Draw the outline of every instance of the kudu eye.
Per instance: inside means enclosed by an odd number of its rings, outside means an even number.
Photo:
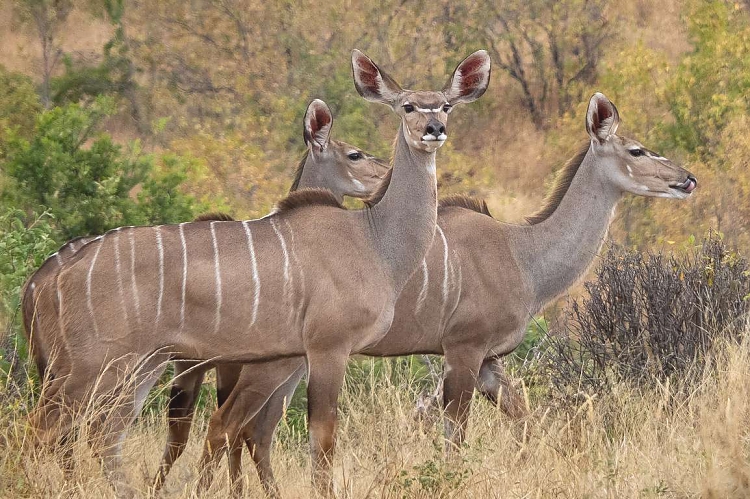
[[[452,109],[452,105],[447,103],[443,105],[443,111],[447,113]]]
[[[413,105],[409,104],[404,104],[403,107],[405,113],[410,113],[414,111],[415,109]]]
[[[355,151],[356,152],[351,152],[347,155],[350,160],[356,161],[362,159],[363,157],[362,153]]]
[[[642,149],[638,148],[639,149],[629,149],[629,152],[631,156],[636,157],[642,156],[644,153]]]

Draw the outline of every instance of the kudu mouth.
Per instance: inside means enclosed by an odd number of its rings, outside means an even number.
[[[687,179],[683,182],[678,184],[670,185],[670,189],[671,188],[680,192],[688,195],[692,193],[697,186],[697,179],[692,175],[688,175]]]

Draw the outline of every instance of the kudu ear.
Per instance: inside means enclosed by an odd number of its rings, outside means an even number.
[[[483,95],[487,88],[490,80],[491,70],[491,60],[486,50],[479,50],[470,55],[457,66],[443,91],[450,104],[466,103],[474,101]]]
[[[359,94],[368,101],[382,103],[393,107],[396,103],[397,98],[403,91],[399,84],[387,74],[379,69],[375,63],[361,51],[354,49],[352,52],[352,69],[355,86]]]
[[[619,125],[619,114],[615,106],[604,94],[597,92],[591,97],[587,111],[586,122],[586,129],[592,139],[602,144],[608,140],[610,136],[614,135]]]
[[[304,119],[304,141],[307,146],[316,152],[320,152],[326,148],[328,144],[333,121],[333,117],[329,108],[325,102],[316,98],[308,106]]]

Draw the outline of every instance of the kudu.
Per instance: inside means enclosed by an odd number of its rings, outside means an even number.
[[[290,192],[306,188],[320,188],[329,190],[337,200],[342,201],[345,196],[367,199],[374,193],[389,170],[389,165],[356,147],[330,138],[333,121],[332,113],[325,102],[315,98],[308,106],[303,121],[303,138],[307,149],[297,168]],[[57,338],[59,331],[54,329],[47,331],[53,336],[45,339],[44,332],[34,325],[38,316],[45,312],[37,308],[37,290],[52,283],[62,264],[72,258],[76,251],[95,238],[91,237],[79,237],[69,241],[49,257],[26,282],[21,293],[21,300],[24,328],[39,375],[42,380],[47,376],[47,364],[58,359],[60,338]],[[198,365],[185,362],[176,366],[176,375],[188,369],[195,375],[200,371],[199,385],[206,371],[198,369]],[[195,221],[232,220],[225,216],[203,215]],[[179,376],[174,384],[180,385]]]
[[[303,121],[303,138],[307,149],[297,168],[290,192],[306,188],[320,188],[329,190],[339,202],[346,196],[367,199],[374,193],[389,170],[389,165],[356,147],[341,141],[331,139],[333,115],[325,102],[315,98],[308,106]],[[44,336],[45,330],[34,326],[40,314],[53,312],[38,309],[36,297],[39,290],[46,286],[53,286],[55,277],[62,264],[72,258],[76,251],[95,238],[91,237],[80,237],[69,241],[47,259],[27,281],[21,294],[25,333],[31,347],[31,353],[42,381],[46,381],[47,376],[54,377],[54,369],[48,370],[48,364],[61,368],[65,360],[57,329],[49,329],[50,339]],[[169,438],[164,460],[167,469],[184,446],[189,428],[189,419],[192,414],[194,399],[186,399],[187,394],[196,395],[205,374],[213,366],[204,362],[198,363],[185,361],[175,363],[175,379],[170,408]],[[195,221],[233,220],[225,215],[202,215]],[[63,455],[61,463],[67,472],[71,471],[72,462],[69,456]],[[181,402],[189,402],[188,407],[172,407]],[[219,394],[230,392],[219,387]],[[188,426],[183,423],[188,416]],[[219,379],[226,379],[226,374]]]
[[[444,406],[446,413],[446,431],[451,446],[463,443],[474,386],[491,398],[501,387],[497,361],[520,345],[529,319],[571,286],[586,272],[604,241],[617,204],[624,194],[682,199],[688,197],[698,183],[693,175],[633,140],[616,135],[620,117],[614,105],[599,92],[590,99],[585,125],[591,141],[563,168],[542,209],[520,226],[494,221],[483,202],[463,197],[450,197],[439,202],[437,234],[428,254],[399,297],[391,329],[379,342],[359,352],[370,356],[392,356],[421,353],[445,355]],[[304,359],[287,360],[244,369],[225,404],[212,416],[208,440],[214,447],[230,441],[230,464],[240,456],[242,442],[248,444],[263,485],[268,494],[278,496],[270,465],[270,448],[274,429],[282,415],[284,402],[291,396],[304,371]],[[288,380],[273,392],[263,391],[266,376]],[[235,480],[240,471],[233,471]]]
[[[310,188],[321,188],[329,190],[341,202],[345,196],[366,199],[373,195],[390,168],[388,164],[359,149],[344,142],[331,140],[330,135],[333,122],[333,117],[325,102],[316,99],[309,105],[305,115],[303,136],[307,149],[298,167],[290,192]],[[233,373],[242,370],[242,365],[226,364],[213,365],[203,362],[177,361],[174,368],[175,378],[172,385],[169,404],[167,443],[154,484],[157,490],[161,487],[174,462],[183,452],[188,439],[195,405],[206,372],[214,366],[217,370],[217,396],[219,405],[223,405],[234,384],[228,389],[224,386],[237,376]]]
[[[151,227],[127,227],[114,230],[86,244],[58,272],[53,290],[40,292],[39,301],[57,307],[57,321],[41,322],[39,328],[58,328],[71,359],[65,375],[53,379],[30,418],[41,443],[53,444],[76,423],[78,410],[127,390],[134,395],[110,410],[107,420],[94,419],[89,426],[105,471],[118,492],[132,494],[121,473],[120,448],[126,432],[168,359],[250,363],[305,356],[308,364],[308,409],[313,481],[319,491],[330,494],[333,486],[331,471],[337,415],[337,399],[349,355],[376,344],[390,328],[397,297],[432,245],[437,215],[435,152],[446,141],[445,125],[452,106],[477,99],[486,90],[490,72],[489,58],[484,50],[472,54],[459,65],[443,91],[405,91],[361,52],[354,50],[352,58],[356,88],[366,99],[389,105],[400,118],[387,189],[378,192],[366,209],[346,211],[329,192],[311,190],[290,194],[271,215],[254,221],[189,223]],[[125,386],[120,373],[137,372]],[[269,377],[267,383],[275,387],[284,381]]]

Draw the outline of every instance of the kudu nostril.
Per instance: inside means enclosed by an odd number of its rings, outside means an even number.
[[[425,133],[434,136],[436,139],[440,136],[445,134],[445,125],[437,120],[431,120],[427,125],[425,129]]]

